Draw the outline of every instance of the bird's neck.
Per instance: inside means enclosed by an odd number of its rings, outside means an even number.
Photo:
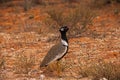
[[[66,33],[61,33],[61,42],[64,46],[68,46],[68,41],[66,35]]]

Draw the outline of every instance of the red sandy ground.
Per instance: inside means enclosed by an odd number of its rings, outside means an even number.
[[[5,7],[0,7],[0,56],[3,57],[3,55],[6,62],[5,63],[5,70],[3,70],[3,74],[4,72],[6,76],[5,80],[39,80],[39,78],[42,72],[40,68],[38,70],[40,61],[41,61],[49,49],[55,42],[47,42],[47,41],[51,35],[50,34],[46,35],[45,36],[43,31],[47,28],[44,24],[43,22],[47,15],[44,11],[48,9],[48,7],[39,6],[39,5],[34,7],[25,13],[22,7],[18,5],[13,5],[15,6],[3,8]],[[102,61],[115,63],[119,63],[120,59],[120,13],[116,15],[113,10],[117,8],[120,9],[120,5],[118,4],[119,5],[107,6],[103,9],[97,10],[100,14],[95,18],[92,26],[90,26],[91,33],[87,33],[82,36],[83,37],[74,38],[70,38],[69,41],[70,48],[68,53],[63,60],[64,61],[65,59],[67,63],[77,65],[78,62],[77,59],[80,58],[82,64],[84,65],[92,63],[96,63]],[[29,57],[31,55],[35,56],[35,65],[33,69],[29,72],[29,75],[23,74],[16,74],[14,70],[14,66],[13,66],[16,59],[15,56],[17,54],[23,54]],[[74,80],[75,79],[69,75],[71,74],[67,71],[62,73],[65,77],[61,78],[64,80],[70,79]],[[44,77],[48,80],[56,80],[57,78],[47,73],[45,73],[46,77]],[[88,80],[85,78],[81,80]],[[31,20],[30,17],[33,16]],[[58,7],[61,5],[57,5]]]

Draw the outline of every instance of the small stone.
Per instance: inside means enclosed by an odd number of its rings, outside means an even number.
[[[41,74],[40,76],[40,80],[44,80],[45,76],[46,75]]]
[[[102,80],[107,80],[109,79],[103,78],[99,79]]]
[[[35,78],[31,78],[28,80],[37,80]]]

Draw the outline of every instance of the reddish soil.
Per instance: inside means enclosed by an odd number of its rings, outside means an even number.
[[[47,71],[43,73],[43,70],[39,68],[40,63],[43,58],[51,47],[53,45],[57,42],[53,41],[50,42],[48,41],[51,36],[56,36],[55,34],[43,34],[45,33],[49,33],[48,29],[47,31],[47,26],[45,26],[44,21],[45,19],[48,15],[45,11],[51,7],[52,6],[45,7],[40,5],[36,6],[35,6],[31,9],[29,11],[25,12],[22,6],[17,4],[17,3],[21,2],[20,1],[16,2],[16,6],[14,2],[14,5],[9,7],[1,7],[0,10],[0,58],[5,60],[4,66],[1,70],[4,75],[4,79],[2,80],[41,80],[39,79],[42,74],[45,75],[45,80],[57,80],[59,79],[55,74],[48,71]],[[119,63],[120,61],[120,12],[116,15],[114,11],[116,9],[120,9],[120,4],[112,4],[114,5],[105,6],[105,8],[96,9],[96,11],[100,14],[94,18],[93,24],[89,26],[89,31],[82,34],[81,37],[71,38],[69,38],[69,45],[70,47],[67,55],[64,57],[63,62],[66,65],[78,65],[79,61],[77,60],[80,59],[80,64],[83,66],[88,66],[93,64],[91,63],[98,63],[103,61],[106,62]],[[28,57],[33,56],[35,56],[35,64],[32,69],[27,73],[29,74],[18,74],[15,72],[16,66],[15,68],[16,56],[19,54],[24,55]],[[72,68],[75,69],[70,71],[67,68],[66,70],[62,72],[63,78],[62,76],[61,80],[67,80],[71,79],[72,80],[77,79],[73,77],[73,74],[76,78],[80,76],[76,74],[74,70],[76,70],[76,72],[78,68],[74,67]],[[63,4],[59,4],[58,6],[57,4],[58,10],[62,5],[63,7]],[[88,80],[88,78],[84,78],[80,80]],[[71,75],[71,71],[73,71],[73,73],[71,77]]]

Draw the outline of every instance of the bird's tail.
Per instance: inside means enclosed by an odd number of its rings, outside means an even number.
[[[47,65],[42,62],[40,65],[40,67],[46,67]]]

